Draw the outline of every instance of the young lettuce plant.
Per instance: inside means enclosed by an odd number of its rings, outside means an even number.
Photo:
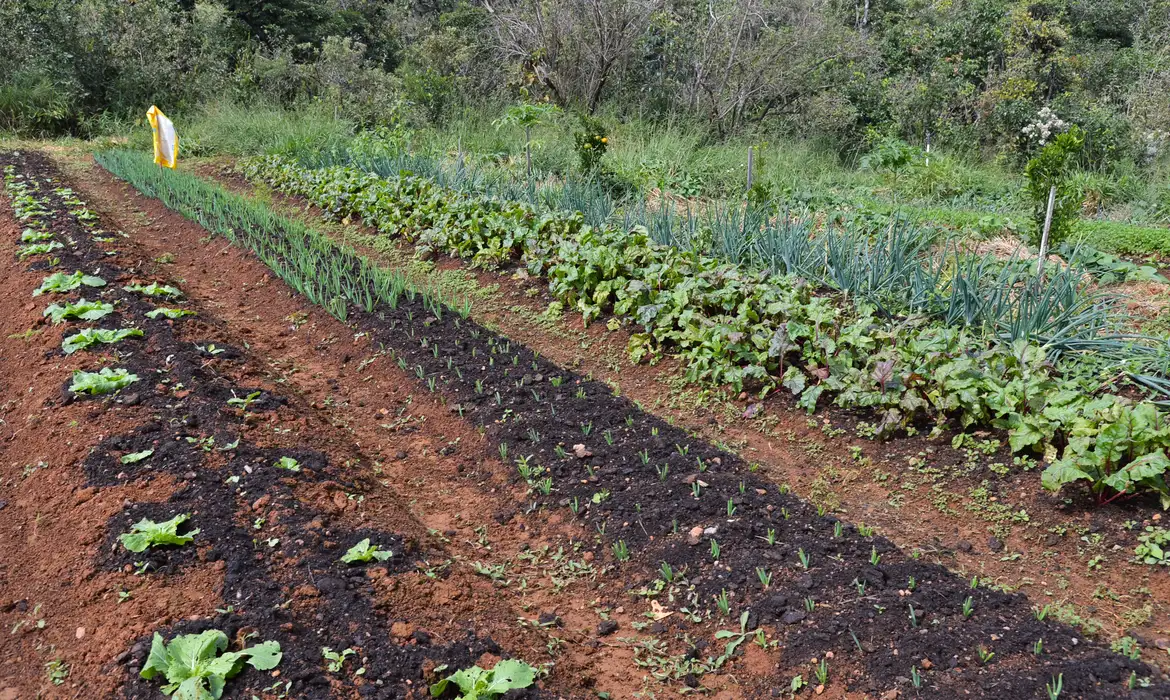
[[[182,514],[162,523],[157,523],[145,518],[133,525],[128,533],[120,535],[119,539],[128,551],[137,553],[142,552],[151,547],[167,545],[181,546],[192,542],[199,529],[195,529],[183,535],[177,533],[179,526],[191,518],[189,514]]]
[[[439,697],[446,691],[449,685],[453,684],[461,691],[458,700],[494,700],[510,690],[526,688],[532,685],[537,675],[536,669],[526,663],[516,660],[501,660],[490,670],[485,670],[477,666],[462,670],[432,685],[430,689],[431,697]]]
[[[35,297],[47,293],[66,293],[77,289],[83,285],[93,287],[101,287],[106,285],[105,281],[99,277],[86,275],[82,271],[77,271],[71,275],[58,272],[45,277],[42,282],[41,286],[31,294]]]
[[[83,298],[76,302],[63,305],[53,304],[45,309],[42,316],[50,318],[52,324],[57,325],[69,319],[88,321],[98,320],[113,312],[113,305],[98,301],[89,301]]]
[[[78,394],[103,395],[117,391],[138,380],[138,376],[123,369],[113,369],[106,367],[95,373],[78,370],[74,372],[72,384],[68,387],[70,391]]]
[[[366,538],[352,547],[341,557],[341,561],[346,564],[363,563],[368,563],[374,560],[381,562],[387,560],[393,556],[392,552],[388,550],[382,550],[376,545],[371,545],[371,540]]]
[[[126,338],[143,336],[143,332],[138,329],[121,329],[117,330],[107,329],[85,329],[64,339],[62,343],[62,349],[66,356],[77,351],[86,349],[98,343],[111,344],[116,343]]]
[[[224,631],[208,630],[202,633],[177,636],[168,646],[159,633],[155,633],[147,662],[140,673],[142,678],[151,680],[161,675],[167,680],[161,691],[177,700],[219,700],[223,695],[226,682],[241,671],[245,662],[260,671],[269,671],[281,662],[282,654],[278,641],[269,641],[235,652],[227,652],[228,638]]]
[[[197,315],[194,311],[179,309],[160,307],[146,313],[146,317],[153,320],[161,316],[165,318],[173,320],[188,316]]]
[[[182,296],[182,292],[178,288],[168,285],[161,285],[157,283],[152,283],[148,285],[128,285],[123,287],[124,292],[139,293],[149,296],[160,296],[170,298],[177,298]]]

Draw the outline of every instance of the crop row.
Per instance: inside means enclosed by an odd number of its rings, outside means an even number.
[[[1113,385],[1095,372],[1056,373],[1047,348],[1022,338],[1009,343],[989,342],[974,330],[911,319],[893,323],[880,319],[873,308],[822,295],[800,279],[750,271],[703,256],[655,244],[645,230],[586,226],[579,213],[541,213],[523,204],[453,192],[409,173],[385,178],[342,166],[311,170],[276,157],[243,163],[245,175],[306,198],[334,217],[358,216],[384,233],[411,241],[423,252],[447,253],[486,267],[518,262],[547,279],[556,303],[579,311],[586,323],[608,312],[636,328],[627,349],[635,362],[669,351],[683,358],[690,379],[768,391],[783,387],[810,413],[822,402],[875,411],[880,434],[929,423],[941,432],[953,421],[961,428],[992,427],[1007,430],[1012,450],[1042,455],[1050,463],[1041,480],[1049,489],[1084,480],[1099,499],[1150,491],[1170,507],[1170,489],[1166,482],[1170,428],[1166,412],[1151,400],[1133,400],[1105,391]]]
[[[398,552],[395,568],[410,566],[401,555],[400,537],[365,529],[341,536],[348,548],[342,556],[290,549],[313,539],[305,524],[320,514],[301,504],[293,517],[282,513],[283,530],[275,530],[276,517],[255,519],[250,527],[239,527],[233,505],[247,493],[251,503],[260,489],[275,507],[287,505],[294,498],[284,475],[307,481],[321,479],[328,466],[323,454],[302,449],[262,450],[241,437],[223,447],[214,445],[222,427],[278,405],[262,391],[236,393],[211,366],[225,348],[178,341],[172,321],[197,314],[183,307],[185,296],[177,287],[156,282],[115,287],[108,282],[124,274],[94,243],[114,240],[97,226],[98,217],[67,187],[52,188],[51,180],[21,174],[14,164],[4,168],[4,187],[23,230],[17,257],[48,273],[32,296],[53,298],[43,313],[54,325],[67,324],[77,331],[65,336],[61,350],[64,355],[99,349],[129,366],[75,372],[67,390],[74,400],[138,389],[144,384],[183,387],[190,396],[182,400],[141,389],[133,403],[147,405],[180,433],[159,442],[146,430],[110,437],[92,449],[84,467],[94,483],[107,481],[96,474],[113,475],[117,483],[162,472],[185,473],[186,486],[164,503],[133,503],[110,521],[112,547],[99,554],[98,565],[119,569],[132,563],[138,576],[154,570],[169,571],[190,560],[195,546],[211,546],[211,557],[228,559],[224,598],[244,587],[255,604],[218,610],[213,629],[211,620],[179,623],[168,637],[156,630],[145,657],[131,660],[140,678],[134,691],[163,682],[162,693],[190,700],[221,698],[226,683],[249,666],[262,672],[280,668],[302,679],[317,674],[313,656],[296,650],[292,659],[275,639],[229,651],[229,635],[245,621],[255,623],[254,633],[275,636],[286,631],[272,611],[284,607],[280,586],[268,584],[269,570],[282,559],[264,556],[276,552],[324,575],[360,573],[364,564],[385,562]],[[537,670],[517,660],[505,660],[489,671],[468,664],[479,653],[454,646],[451,658],[466,668],[436,683],[436,695],[449,686],[466,696],[495,683],[496,693],[533,684]],[[409,678],[424,656],[381,658],[370,648],[363,648],[362,665],[352,661],[348,672],[377,681]],[[373,287],[379,305],[411,293],[399,278],[357,270],[344,280]],[[279,250],[250,246],[256,252],[288,266],[296,263],[286,254],[328,255],[328,247],[306,251],[312,244],[282,231]],[[223,454],[236,474],[226,480],[211,471],[191,468],[212,450]],[[339,674],[354,650],[323,648],[315,661],[332,674]],[[336,601],[359,618],[374,617],[371,605],[348,598]],[[324,294],[331,283],[329,269],[312,267],[318,283],[309,291]],[[236,211],[235,225],[245,221],[230,203],[216,202],[215,211]],[[184,434],[186,424],[203,426],[212,436]],[[60,661],[53,683],[63,683],[70,669]],[[320,295],[317,303],[337,311],[342,303]],[[150,348],[122,343],[151,335]],[[259,234],[241,230],[232,239],[239,244]],[[276,683],[269,690],[291,692],[293,681]],[[257,540],[262,525],[270,518],[269,539]],[[329,634],[329,644],[359,637]],[[168,357],[164,370],[148,354]],[[220,389],[232,391],[225,408]],[[436,644],[435,653],[449,652]],[[388,638],[383,628],[375,636]]]

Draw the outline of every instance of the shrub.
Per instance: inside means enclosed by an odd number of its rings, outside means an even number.
[[[1070,236],[1081,209],[1080,189],[1075,186],[1070,174],[1073,163],[1083,145],[1083,133],[1074,125],[1066,132],[1059,134],[1040,150],[1038,154],[1029,161],[1025,169],[1025,174],[1028,180],[1027,190],[1032,204],[1035,227],[1035,242],[1039,243],[1047,215],[1047,207],[1051,187],[1056,187],[1056,193],[1049,236],[1049,244],[1054,246]]]

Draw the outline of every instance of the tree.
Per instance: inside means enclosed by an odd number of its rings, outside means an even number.
[[[504,0],[494,10],[489,3],[497,47],[505,59],[518,62],[559,106],[580,106],[591,113],[598,107],[609,84],[631,58],[638,40],[646,34],[651,18],[661,5],[660,0]]]
[[[508,108],[504,115],[494,123],[498,127],[510,125],[524,127],[526,137],[525,150],[527,172],[528,176],[532,177],[532,169],[530,145],[531,141],[531,128],[538,125],[545,119],[561,111],[554,105],[546,103],[539,104],[521,103]]]

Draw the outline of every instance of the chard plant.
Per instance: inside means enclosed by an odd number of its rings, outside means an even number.
[[[141,330],[132,328],[128,329],[84,329],[64,339],[62,343],[62,351],[67,355],[72,354],[80,350],[85,350],[96,344],[112,344],[117,343],[127,338],[141,337],[145,334]]]
[[[140,293],[144,295],[152,297],[177,298],[183,296],[182,292],[177,288],[173,286],[160,284],[156,282],[146,285],[128,285],[123,287],[124,291],[132,293]]]
[[[476,666],[456,672],[429,687],[431,696],[436,698],[442,696],[450,686],[454,686],[459,692],[458,700],[495,700],[511,690],[528,688],[535,682],[538,670],[522,661],[509,659],[499,661],[490,671]]]
[[[54,273],[45,277],[40,286],[33,293],[34,297],[47,293],[53,293],[57,294],[66,293],[77,289],[83,285],[91,287],[101,287],[107,284],[101,277],[87,275],[79,270],[70,275],[62,273]]]
[[[381,549],[376,545],[371,544],[370,538],[366,538],[361,541],[352,547],[341,557],[341,561],[346,564],[368,563],[372,561],[383,562],[391,558],[394,554],[389,550],[385,550]]]
[[[68,320],[96,321],[112,313],[114,308],[112,304],[98,301],[89,301],[83,298],[76,302],[61,304],[54,303],[45,309],[43,316],[48,318],[55,326]]]
[[[229,640],[224,631],[208,630],[202,633],[177,636],[168,644],[159,633],[155,633],[148,658],[140,673],[142,679],[151,680],[160,677],[166,680],[161,692],[178,700],[218,700],[222,698],[227,681],[239,673],[245,663],[260,671],[273,670],[280,662],[283,656],[277,641],[266,641],[237,652],[227,652]]]
[[[115,392],[139,380],[138,376],[122,368],[115,369],[107,367],[97,372],[75,371],[69,390],[78,394],[103,395]]]
[[[179,527],[190,519],[190,514],[181,514],[165,522],[157,523],[145,518],[132,525],[130,531],[119,536],[119,540],[127,550],[136,553],[142,552],[151,547],[172,545],[181,546],[192,542],[200,530],[194,529],[182,535],[178,534]]]
[[[153,320],[160,317],[173,320],[189,316],[197,315],[194,311],[183,309],[160,307],[146,313],[146,317]]]

